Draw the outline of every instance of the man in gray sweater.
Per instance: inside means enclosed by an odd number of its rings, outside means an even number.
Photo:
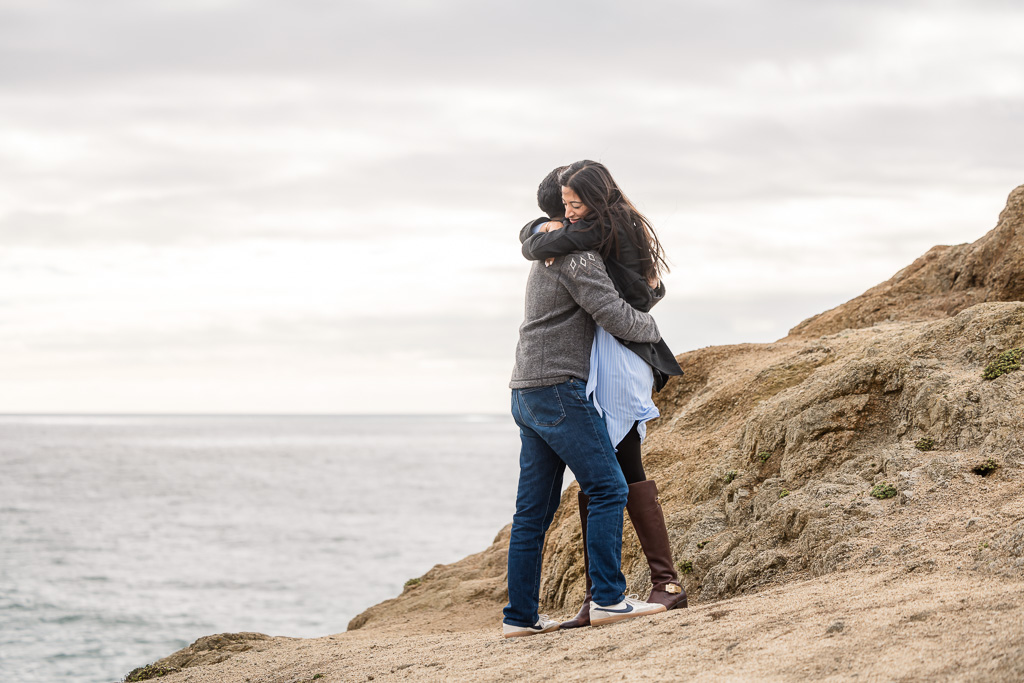
[[[521,433],[520,476],[508,556],[508,605],[504,608],[503,631],[505,638],[555,631],[560,623],[538,614],[542,552],[545,533],[560,502],[562,478],[567,465],[572,471],[582,490],[590,499],[585,542],[593,587],[592,626],[660,611],[665,607],[625,597],[626,584],[620,568],[623,511],[629,492],[603,420],[585,394],[596,323],[616,337],[635,342],[657,342],[661,335],[651,315],[635,310],[619,297],[597,252],[579,252],[555,259],[550,265],[534,260],[527,283],[525,317],[521,327],[512,379],[512,412]]]

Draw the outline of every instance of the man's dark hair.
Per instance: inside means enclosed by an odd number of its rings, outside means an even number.
[[[539,208],[543,211],[551,218],[562,218],[565,214],[565,209],[562,203],[561,188],[559,180],[560,175],[567,167],[561,166],[552,170],[541,182],[538,187],[537,198]]]

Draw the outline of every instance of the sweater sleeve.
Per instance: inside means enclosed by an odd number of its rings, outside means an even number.
[[[652,316],[635,309],[619,296],[609,276],[599,255],[594,252],[578,252],[565,257],[559,264],[567,290],[581,308],[591,315],[595,322],[613,336],[630,341],[649,343],[657,342],[662,337]]]

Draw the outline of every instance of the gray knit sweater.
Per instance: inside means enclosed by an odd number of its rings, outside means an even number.
[[[554,385],[576,378],[586,380],[589,374],[590,354],[595,332],[595,322],[615,337],[635,342],[658,342],[660,333],[652,317],[633,308],[619,297],[599,255],[595,252],[578,252],[556,259],[549,268],[541,261],[534,261],[528,278],[526,290],[525,319],[521,326],[510,387],[516,389]]]

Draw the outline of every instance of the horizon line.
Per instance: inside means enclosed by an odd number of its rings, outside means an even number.
[[[0,418],[11,417],[434,417],[506,417],[505,413],[474,412],[456,413],[336,413],[266,413],[256,412],[246,413],[212,412],[200,413],[178,412],[98,412],[94,413],[74,412],[0,412]]]

